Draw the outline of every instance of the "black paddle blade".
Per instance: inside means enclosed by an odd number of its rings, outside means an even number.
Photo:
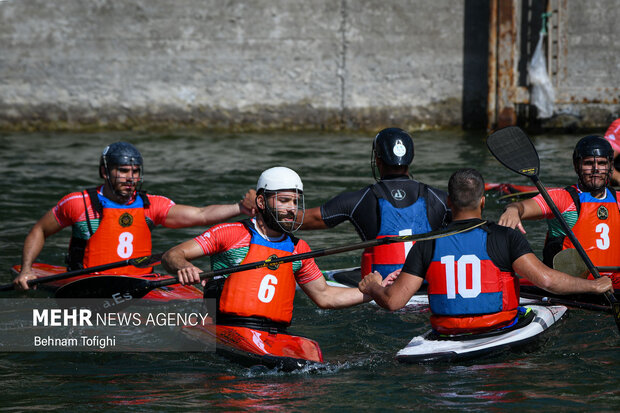
[[[95,298],[112,300],[120,303],[126,301],[142,297],[156,287],[151,286],[151,282],[145,279],[121,276],[93,276],[74,281],[63,286],[58,289],[55,294],[55,298]]]
[[[162,253],[154,254],[154,255],[135,258],[129,260],[129,265],[139,268],[147,268],[155,265],[161,262],[161,259],[163,255]]]
[[[509,169],[515,172],[528,177],[533,177],[538,175],[540,164],[539,158],[536,150],[528,136],[518,127],[511,126],[501,129],[488,136],[487,141],[487,145],[490,151],[497,160]]]

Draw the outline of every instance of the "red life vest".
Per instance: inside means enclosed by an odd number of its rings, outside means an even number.
[[[435,247],[432,260],[426,274],[429,302],[432,314],[431,325],[436,331],[446,334],[457,334],[467,332],[478,332],[498,328],[509,324],[516,318],[519,298],[518,280],[512,272],[501,271],[491,260],[486,249],[487,233],[485,229],[477,228],[471,231],[435,240]]]
[[[130,209],[107,201],[103,209],[103,216],[97,229],[86,243],[83,260],[83,264],[85,268],[138,257],[151,255],[151,232],[146,221],[142,197],[138,196]],[[124,274],[137,275],[152,273],[152,268],[137,268],[132,265],[100,272],[104,274],[115,274],[120,275]]]
[[[219,308],[221,313],[247,317],[262,317],[278,323],[290,324],[292,317],[296,283],[292,263],[284,263],[275,268],[264,267],[231,274],[226,280],[220,297]],[[291,255],[295,248],[295,243],[288,235],[283,241],[273,242],[266,240],[252,228],[248,227],[252,235],[249,250],[241,265],[247,263],[262,261],[273,255],[280,257]]]

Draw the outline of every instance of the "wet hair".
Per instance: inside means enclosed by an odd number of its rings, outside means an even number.
[[[478,205],[478,203],[484,194],[484,180],[480,172],[472,168],[465,168],[455,171],[449,179],[448,188],[449,197],[453,206],[459,209],[464,210],[475,209]]]

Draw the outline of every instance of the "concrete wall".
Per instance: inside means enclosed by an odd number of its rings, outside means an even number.
[[[279,129],[375,129],[392,124],[411,129],[485,125],[488,2],[484,0],[304,0],[0,0],[0,129],[123,129],[196,127],[214,129],[252,130]],[[598,0],[587,3],[610,4],[613,0]]]

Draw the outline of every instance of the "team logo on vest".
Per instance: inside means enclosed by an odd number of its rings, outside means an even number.
[[[274,262],[276,263],[270,263],[269,261],[278,259],[279,258],[277,255],[273,254],[266,260],[266,265],[268,269],[273,270],[277,270],[279,267],[280,263]]]
[[[608,211],[605,206],[602,205],[598,207],[597,213],[597,217],[602,220],[606,220],[608,217]]]
[[[126,212],[119,217],[119,224],[123,227],[128,227],[132,225],[133,223],[133,216],[130,214]]]
[[[404,190],[400,189],[395,189],[391,191],[391,193],[392,197],[396,200],[399,201],[403,200],[406,196],[406,194]]]

